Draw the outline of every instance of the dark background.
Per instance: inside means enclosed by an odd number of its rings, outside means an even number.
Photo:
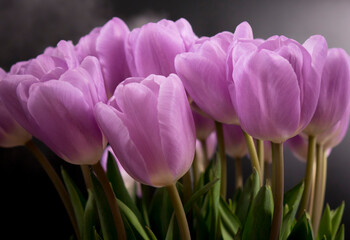
[[[350,1],[256,1],[203,0],[199,1],[155,1],[133,0],[123,1],[101,0],[0,0],[0,67],[8,71],[10,66],[18,61],[32,58],[41,53],[49,45],[54,46],[61,39],[77,41],[81,36],[87,34],[93,27],[100,26],[114,16],[122,18],[132,28],[148,21],[155,21],[161,18],[176,19],[183,17],[189,21],[198,36],[209,36],[225,30],[234,31],[236,25],[245,20],[251,24],[255,37],[266,38],[275,34],[288,36],[302,42],[315,33],[325,35],[330,47],[341,47],[350,53]],[[22,147],[10,149],[0,149],[0,216],[2,220],[0,227],[1,239],[68,239],[73,232],[64,209],[53,186],[33,157]],[[326,200],[333,209],[345,199],[346,204],[350,204],[350,138],[349,133],[340,145],[333,150],[329,159]],[[285,171],[286,181],[285,186],[287,190],[303,178],[305,168],[304,164],[296,160],[286,150]],[[59,166],[63,165],[78,183],[82,187],[82,179],[79,167],[64,163],[44,146],[40,145],[59,172]],[[349,205],[345,207],[344,223],[350,227],[350,209]],[[246,161],[244,167],[246,178],[250,170],[250,164]],[[233,184],[233,174],[229,174],[229,181]],[[229,161],[229,169],[234,166]]]

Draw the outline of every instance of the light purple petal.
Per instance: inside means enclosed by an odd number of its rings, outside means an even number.
[[[130,76],[130,72],[127,64],[126,59],[124,47],[124,42],[126,38],[129,33],[129,30],[125,23],[119,18],[114,18],[103,26],[97,39],[96,46],[96,50],[99,59],[101,63],[103,74],[105,78],[105,83],[108,97],[112,96],[117,85],[126,78]]]
[[[300,113],[300,92],[297,79],[293,69],[288,61],[273,52],[266,50],[262,50],[239,60],[236,65],[233,74],[235,93],[232,100],[235,104],[236,109],[242,128],[249,134],[258,139],[281,142],[296,134],[295,132],[299,125]]]
[[[63,81],[48,81],[48,82],[37,84],[33,84],[30,89],[30,94],[28,100],[28,110],[39,126],[43,133],[40,140],[47,144],[57,154],[65,160],[74,164],[94,164],[99,161],[100,157],[105,146],[102,135],[93,116],[93,108],[86,103],[82,92],[68,83]]]
[[[128,174],[138,181],[148,185],[152,185],[148,172],[146,165],[143,158],[138,149],[131,138],[128,129],[124,124],[120,117],[117,115],[115,110],[111,107],[103,103],[98,103],[95,107],[94,114],[95,112],[96,119],[100,127],[101,128],[113,149],[113,150],[124,169],[128,172]]]
[[[312,65],[320,77],[322,75],[323,67],[327,56],[327,52],[328,46],[326,40],[323,36],[319,35],[313,35],[304,42],[303,45],[310,54],[312,59]]]
[[[192,115],[183,86],[180,79],[176,75],[172,74],[168,78],[164,80],[160,86],[158,102],[158,111],[159,125],[161,140],[161,144],[163,152],[166,156],[166,160],[175,180],[181,177],[187,172],[191,165],[193,160],[195,148],[195,129]]]
[[[226,152],[228,155],[234,158],[240,158],[244,157],[247,153],[247,147],[246,143],[241,127],[237,125],[231,125],[223,124],[224,139]]]
[[[251,27],[248,22],[245,21],[241,23],[236,27],[234,34],[234,40],[243,39],[253,39],[253,32]]]

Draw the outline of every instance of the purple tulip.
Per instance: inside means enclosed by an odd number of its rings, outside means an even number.
[[[215,124],[213,120],[202,115],[192,108],[192,112],[196,130],[196,135],[197,139],[202,140],[206,140],[210,134],[214,131],[215,127]],[[195,105],[193,102],[192,105]]]
[[[70,163],[77,164],[93,164],[98,162],[106,144],[103,136],[94,118],[93,109],[97,102],[106,102],[106,96],[103,79],[98,60],[94,57],[86,57],[80,65],[73,46],[70,42],[60,41],[56,49],[50,48],[36,58],[14,66],[11,71],[0,83],[0,94],[1,100],[18,123],[31,134],[41,140],[59,156]]]
[[[27,142],[32,138],[30,134],[26,131],[15,121],[2,102],[0,100],[0,147],[13,147],[23,145]],[[0,67],[0,82],[6,76],[6,72],[2,69]]]
[[[247,153],[248,151],[246,143],[241,127],[236,125],[231,125],[223,124],[224,141],[225,143],[226,154],[234,158],[240,158],[244,157]]]
[[[325,149],[329,149],[333,148],[339,144],[344,138],[347,132],[349,124],[349,110],[347,110],[345,115],[343,116],[341,120],[340,120],[331,128],[320,134],[316,137],[317,142],[321,144],[323,144]]]
[[[157,74],[167,76],[172,73],[175,73],[174,60],[176,55],[183,52],[186,52],[197,38],[193,32],[190,24],[184,19],[180,19],[175,22],[167,20],[162,20],[156,23],[149,23],[139,28],[134,29],[127,38],[125,46],[127,59],[132,76],[139,77],[146,77],[151,74]]]
[[[328,53],[324,67],[321,82],[320,94],[316,110],[311,121],[304,131],[309,135],[317,136],[319,134],[333,127],[343,116],[347,111],[345,110],[349,107],[350,99],[350,72],[349,57],[343,49],[337,49],[333,48],[328,50]]]
[[[244,22],[237,27],[235,33],[223,32],[216,35],[214,37],[201,39],[191,48],[190,52],[179,54],[175,60],[175,67],[178,74],[182,80],[187,91],[194,101],[199,107],[201,109],[213,119],[219,122],[230,124],[233,123],[237,123],[237,118],[236,113],[232,104],[228,88],[230,82],[226,80],[226,61],[228,49],[231,43],[240,38],[252,38],[252,32],[248,23]]]
[[[214,154],[215,154],[217,145],[217,141],[216,132],[212,132],[206,139],[205,141],[206,145],[207,157],[209,159],[205,159],[204,155],[203,148],[201,141],[197,140],[196,141],[196,158],[198,162],[200,172],[204,172],[207,164],[206,160],[207,161],[208,161],[213,158]]]
[[[129,34],[129,30],[126,24],[120,18],[113,18],[103,26],[92,30],[87,36],[82,37],[76,47],[80,62],[87,56],[94,56],[98,58],[100,62],[104,78],[107,95],[108,97],[112,96],[117,85],[126,78],[131,76],[126,60],[124,45],[125,40]]]
[[[294,137],[287,140],[286,142],[289,148],[295,157],[299,160],[303,162],[305,162],[307,161],[308,153],[308,138],[304,134],[300,134],[295,136]]]
[[[259,45],[250,44],[251,49],[239,58],[233,67],[233,80],[230,86],[230,92],[242,129],[255,138],[280,143],[300,133],[309,123],[315,111],[320,91],[321,75],[327,52],[327,44],[325,40],[322,36],[312,36],[302,45],[295,41],[282,36],[274,36]],[[237,43],[236,47],[240,48],[240,43]]]
[[[137,182],[129,175],[121,165],[119,162],[112,149],[110,146],[107,146],[107,147],[104,151],[101,158],[101,164],[105,171],[107,171],[107,167],[108,153],[111,153],[113,156],[117,164],[121,175],[125,186],[128,192],[131,196],[135,195],[135,187]]]
[[[108,104],[100,103],[95,106],[95,115],[99,125],[107,138],[121,164],[124,168],[134,179],[145,184],[157,187],[167,186],[172,184],[186,173],[192,164],[195,148],[195,129],[192,115],[185,91],[180,80],[174,73],[167,77],[156,75],[151,75],[145,79],[133,77],[126,80],[117,87],[113,97],[109,100]]]

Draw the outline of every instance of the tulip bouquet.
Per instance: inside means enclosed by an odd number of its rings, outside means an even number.
[[[122,20],[114,18],[103,26],[92,30],[75,45],[70,41],[60,41],[56,47],[50,47],[34,59],[17,63],[7,72],[0,70],[0,147],[11,147],[24,145],[35,155],[54,185],[66,209],[74,230],[73,239],[281,239],[344,239],[344,225],[340,226],[344,204],[332,211],[328,206],[323,210],[327,170],[327,158],[333,147],[340,143],[348,129],[350,105],[350,72],[349,57],[343,49],[328,49],[326,40],[320,35],[312,36],[302,44],[284,36],[273,36],[267,39],[255,39],[247,21],[238,25],[234,33],[222,32],[210,37],[197,37],[186,19],[175,21],[163,20],[130,30]],[[64,169],[58,174],[32,140],[33,137],[46,145],[63,160],[81,167],[87,189],[79,189]],[[296,187],[284,191],[284,165],[283,150],[284,142],[306,166],[305,177]],[[227,197],[227,160],[235,162],[235,194]],[[251,162],[253,174],[244,182],[242,176],[242,160],[247,157]]]

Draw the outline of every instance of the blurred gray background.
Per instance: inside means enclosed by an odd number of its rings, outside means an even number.
[[[97,0],[0,0],[0,67],[9,70],[10,66],[18,61],[32,58],[41,53],[49,45],[53,46],[61,39],[77,41],[81,36],[87,34],[92,28],[102,25],[114,16],[122,18],[131,28],[139,26],[146,21],[156,21],[161,18],[176,19],[184,17],[191,23],[197,36],[209,36],[225,30],[233,31],[240,22],[247,21],[251,24],[255,37],[266,38],[272,35],[285,35],[303,43],[310,35],[319,34],[325,36],[330,47],[341,47],[350,53],[350,1],[250,1],[216,0],[188,1],[183,0],[159,1],[131,0],[125,1]],[[24,148],[19,147],[11,149],[0,149],[0,216],[5,220],[0,227],[2,233],[10,234],[11,239],[20,239],[24,236],[37,239],[68,239],[72,231],[67,215],[52,185],[40,167]],[[343,221],[350,230],[350,135],[348,134],[340,145],[333,150],[329,159],[326,198],[332,209],[338,206],[345,199],[346,205]],[[286,150],[285,172],[286,180],[285,187],[288,189],[298,183],[304,177],[305,165],[298,161]],[[41,146],[58,171],[60,164],[64,166],[78,183],[82,184],[79,168],[62,162],[43,146]],[[246,178],[250,170],[250,164],[246,160],[244,167]],[[230,180],[233,185],[233,174],[229,174]],[[233,163],[229,162],[229,167],[233,168]]]

